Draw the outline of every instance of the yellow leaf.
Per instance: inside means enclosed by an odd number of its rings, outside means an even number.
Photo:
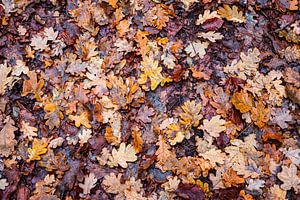
[[[186,101],[181,107],[183,111],[183,112],[178,115],[181,117],[181,124],[183,124],[187,126],[192,126],[196,127],[199,125],[199,121],[204,117],[200,114],[202,107],[201,103],[196,104],[196,102],[194,101]]]
[[[151,90],[155,90],[159,85],[163,86],[166,82],[170,82],[171,80],[171,79],[163,77],[162,73],[161,75],[162,68],[160,67],[158,67],[158,60],[154,60],[151,56],[145,56],[142,61],[141,64],[142,65],[141,70],[143,73],[139,79],[138,78],[138,82],[139,84],[145,86],[143,87],[144,89],[148,88],[144,85],[147,83],[148,78],[150,78],[151,86],[150,85]]]
[[[232,8],[228,5],[224,5],[223,9],[221,6],[218,10],[218,14],[222,16],[221,17],[225,18],[229,21],[237,22],[240,23],[244,23],[246,20],[244,16],[243,17],[243,13],[241,10],[239,13],[238,8],[237,6],[233,6]]]
[[[75,121],[75,126],[77,127],[81,127],[79,126],[83,125],[87,128],[89,128],[87,129],[91,128],[90,122],[89,119],[89,114],[88,112],[84,112],[82,113],[78,116],[70,115],[69,118],[70,120]]]
[[[242,113],[246,113],[246,112],[250,111],[253,106],[253,99],[251,95],[249,95],[246,91],[242,91],[240,92],[236,92],[233,96],[231,102],[232,100],[232,103],[235,107],[237,109]]]
[[[34,138],[32,145],[32,148],[28,148],[28,157],[27,162],[29,162],[35,160],[39,160],[41,159],[40,155],[42,155],[46,153],[47,152],[47,148],[48,144],[47,140],[43,139],[39,140],[39,139]]]

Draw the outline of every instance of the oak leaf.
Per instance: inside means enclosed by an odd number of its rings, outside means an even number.
[[[134,147],[131,146],[131,144],[127,145],[127,147],[125,143],[121,143],[119,149],[117,150],[114,148],[112,151],[112,156],[109,157],[109,161],[108,165],[112,167],[114,166],[118,166],[119,165],[124,168],[127,168],[128,166],[127,162],[133,162],[137,160],[137,156],[135,155],[136,153]]]
[[[179,114],[179,115],[181,119],[181,124],[183,124],[187,126],[192,126],[196,127],[199,125],[199,121],[204,117],[200,114],[202,107],[201,103],[198,103],[198,104],[194,101],[186,101],[181,107],[181,109],[184,111]]]
[[[54,103],[48,103],[44,106],[44,110],[48,113],[46,113],[44,118],[47,119],[46,124],[51,130],[55,127],[59,128],[58,127],[60,126],[60,122],[64,117],[63,113],[61,112],[59,107]]]
[[[231,101],[232,103],[235,107],[237,109],[242,113],[245,113],[251,110],[253,106],[253,99],[251,95],[250,95],[245,91],[240,91],[242,92],[237,92],[233,94]]]
[[[195,57],[197,54],[202,59],[206,53],[206,48],[208,47],[209,43],[207,42],[191,42],[185,49],[185,50],[191,57]]]
[[[149,77],[151,85],[150,86],[151,90],[155,90],[159,85],[164,86],[165,83],[171,81],[171,79],[167,78],[166,78],[161,74],[162,68],[160,67],[158,67],[158,60],[154,60],[154,58],[150,56],[144,56],[143,60],[141,63],[141,71],[143,72],[138,80],[138,84],[143,85],[144,90],[148,88],[144,85],[147,83]]]
[[[230,21],[241,23],[244,23],[246,20],[244,16],[242,11],[239,12],[237,6],[233,6],[232,8],[228,5],[224,5],[224,7],[220,7],[218,10],[218,14],[221,15],[222,18],[226,18],[229,22]]]
[[[119,22],[119,23],[116,27],[118,32],[120,36],[121,37],[122,37],[129,31],[130,23],[128,20],[123,20]]]
[[[196,22],[196,25],[200,25],[207,21],[207,20],[215,18],[221,18],[220,14],[219,16],[217,12],[217,11],[210,12],[210,10],[205,10],[202,16],[202,14],[199,14],[198,18]]]
[[[300,184],[300,179],[297,174],[297,166],[293,164],[291,164],[290,167],[284,166],[282,166],[282,170],[281,172],[277,174],[277,177],[284,183],[280,185],[280,189],[281,188],[285,190],[289,190],[293,187],[296,191]]]
[[[79,132],[78,136],[80,145],[81,146],[83,146],[86,142],[87,144],[88,140],[92,137],[92,130],[84,128]]]
[[[269,121],[270,115],[270,109],[265,107],[262,101],[260,101],[255,103],[256,105],[256,107],[251,109],[251,118],[256,125],[260,128],[261,128]]]
[[[7,179],[0,179],[0,190],[5,190],[5,189],[9,184],[7,181]]]
[[[207,39],[211,42],[216,42],[216,40],[219,40],[223,38],[224,36],[220,33],[214,31],[210,31],[205,33],[201,32],[203,33],[198,33],[197,36],[202,38]]]
[[[40,155],[42,155],[46,153],[47,151],[48,141],[45,139],[44,138],[40,140],[35,138],[34,139],[32,145],[32,147],[27,149],[28,153],[28,157],[27,162],[29,162],[35,160],[39,160],[41,159]]]
[[[41,80],[37,81],[37,75],[35,71],[29,71],[27,74],[29,78],[29,80],[24,80],[23,85],[22,97],[23,96],[25,96],[29,94],[30,93],[34,94],[34,96],[39,102],[41,99],[41,95],[42,91],[41,91],[44,85],[44,80],[40,79]]]
[[[48,43],[47,37],[43,37],[39,35],[35,35],[35,37],[34,35],[32,39],[31,37],[31,41],[30,46],[32,46],[34,50],[40,50],[42,51],[46,49],[47,47],[48,49],[47,41]]]
[[[85,195],[90,194],[91,189],[92,189],[96,186],[97,180],[97,178],[96,178],[94,173],[90,173],[90,174],[85,176],[84,183],[79,183],[79,187],[83,189],[83,194]]]
[[[199,0],[180,0],[184,5],[186,11],[189,10],[190,6],[196,2],[199,2]]]
[[[126,186],[125,184],[121,184],[121,180],[122,174],[118,174],[118,176],[117,176],[113,173],[108,174],[110,175],[105,175],[102,184],[104,187],[102,188],[104,188],[106,192],[113,194],[117,194],[125,191],[126,190]]]
[[[37,131],[39,130],[35,127],[30,126],[30,124],[28,122],[22,121],[22,123],[20,131],[24,133],[24,138],[28,137],[27,138],[31,141],[34,139],[32,138],[37,136]]]
[[[7,65],[5,62],[4,64],[0,64],[0,95],[4,94],[7,87],[7,86],[11,84],[13,80],[13,77],[9,76],[10,71],[11,73],[12,68],[7,66]]]
[[[77,127],[81,127],[79,126],[83,125],[87,128],[90,129],[91,127],[89,118],[89,114],[86,110],[84,113],[83,111],[80,115],[74,116],[76,115],[69,115],[69,119],[73,121],[75,121],[75,126]]]
[[[117,2],[118,4],[118,0],[107,0],[108,4],[112,6],[113,8],[117,8],[118,7]]]
[[[47,40],[51,40],[53,41],[57,38],[58,34],[58,32],[56,31],[54,31],[53,27],[49,27],[51,28],[45,28],[44,30],[44,34],[47,39]]]
[[[14,147],[17,142],[14,138],[15,138],[15,134],[14,133],[17,129],[14,125],[14,121],[9,117],[7,117],[4,122],[6,123],[0,132],[0,155],[6,157],[7,157],[13,153],[14,151]]]
[[[237,175],[237,172],[235,171],[231,168],[229,169],[223,174],[222,179],[225,186],[225,187],[229,187],[236,186],[236,188],[239,184],[243,184],[245,181],[245,179]]]
[[[221,117],[220,115],[216,115],[211,118],[211,120],[204,119],[203,121],[203,125],[199,128],[202,129],[209,133],[212,137],[216,137],[216,138],[220,136],[219,134],[224,131],[226,130],[225,124],[226,122],[225,120],[221,119]]]
[[[136,119],[138,121],[140,121],[144,123],[150,123],[151,121],[151,115],[152,117],[155,113],[155,110],[153,108],[146,106],[144,107],[140,109],[139,109]]]
[[[138,153],[142,151],[142,147],[144,142],[143,141],[141,131],[137,130],[133,130],[132,133],[133,142],[133,146],[136,152]]]
[[[204,158],[204,159],[209,160],[213,167],[214,167],[218,164],[217,163],[222,165],[223,163],[224,165],[225,161],[227,158],[226,154],[221,151],[222,150],[216,149],[218,150],[214,149],[211,149],[207,151],[203,153],[202,153],[198,155]]]

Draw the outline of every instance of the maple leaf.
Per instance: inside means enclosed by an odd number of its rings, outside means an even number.
[[[51,130],[55,127],[57,127],[57,129],[60,125],[60,119],[61,121],[64,117],[63,113],[62,113],[57,105],[58,104],[52,103],[48,103],[44,106],[44,110],[48,113],[46,113],[44,118],[47,119],[46,124]]]
[[[96,186],[97,180],[97,178],[96,178],[94,173],[90,173],[90,174],[85,176],[84,183],[79,183],[79,187],[83,189],[83,194],[88,195],[86,194],[90,194],[91,189],[92,189]]]
[[[297,174],[297,169],[296,165],[292,164],[290,164],[290,167],[284,166],[282,166],[282,170],[281,172],[277,174],[277,177],[284,183],[280,185],[280,189],[281,188],[285,190],[289,190],[293,187],[296,191],[298,186],[299,188],[300,183],[300,179]]]
[[[216,115],[211,118],[211,120],[204,119],[203,121],[203,125],[199,128],[205,130],[207,132],[213,137],[219,137],[219,134],[224,131],[226,130],[225,124],[226,122],[225,120],[221,119],[221,117],[220,115]]]
[[[242,113],[245,113],[251,110],[253,106],[253,99],[251,95],[250,95],[245,91],[240,91],[242,92],[237,92],[233,94],[231,101],[232,103],[235,107],[237,109]]]
[[[32,138],[37,136],[37,133],[35,133],[39,130],[35,127],[30,126],[30,124],[28,122],[22,121],[22,123],[20,131],[24,133],[24,138],[28,137],[27,138],[31,141],[34,139]]]
[[[32,148],[29,148],[27,149],[28,155],[27,163],[28,162],[35,160],[39,160],[41,159],[40,155],[42,155],[46,153],[47,151],[48,141],[45,139],[44,138],[40,140],[35,138],[34,139],[32,144]]]
[[[34,50],[40,50],[42,51],[46,49],[47,48],[48,48],[47,42],[48,42],[47,38],[45,36],[43,39],[43,37],[39,35],[35,35],[35,37],[34,35],[32,39],[31,37],[31,41],[30,46],[33,46]]]
[[[144,86],[147,82],[148,78],[150,78],[151,85],[150,86],[151,90],[155,90],[159,85],[163,86],[166,82],[170,82],[171,80],[171,79],[163,77],[162,73],[161,75],[162,68],[160,67],[158,67],[158,60],[154,60],[151,56],[145,56],[144,58],[143,56],[143,61],[141,63],[141,70],[143,73],[138,80],[139,85],[143,85],[143,88],[146,89],[146,86]]]
[[[209,10],[205,10],[202,16],[202,14],[199,14],[198,18],[196,22],[196,25],[200,25],[207,21],[207,20],[215,18],[221,18],[220,15],[218,15],[217,11],[210,12],[212,11]]]
[[[251,118],[256,125],[260,128],[261,128],[269,121],[270,115],[270,109],[265,107],[262,101],[258,101],[260,102],[256,102],[256,107],[251,109]]]
[[[5,120],[4,122],[5,124],[1,131],[0,132],[0,155],[6,157],[7,157],[13,153],[15,144],[17,144],[16,140],[14,139],[15,137],[14,132],[18,129],[14,126],[14,122],[8,115]]]
[[[129,31],[130,23],[128,20],[123,20],[119,22],[119,23],[116,27],[118,32],[120,36],[121,37],[122,37]]]
[[[79,133],[78,135],[80,146],[83,146],[86,142],[87,144],[88,140],[92,137],[92,130],[83,128]]]
[[[241,23],[244,23],[246,20],[244,16],[242,11],[239,12],[237,6],[233,6],[232,8],[228,5],[224,5],[224,7],[220,7],[218,10],[218,14],[221,15],[222,18],[226,18],[229,22],[230,21]]]
[[[5,190],[5,189],[9,184],[7,181],[7,179],[0,179],[0,190]]]
[[[4,94],[8,84],[9,86],[12,83],[13,79],[13,77],[10,77],[9,74],[11,72],[12,68],[7,66],[7,65],[5,62],[4,64],[0,64],[0,95]]]
[[[117,166],[119,165],[124,168],[127,168],[128,166],[127,162],[133,162],[137,160],[137,156],[135,155],[136,153],[134,149],[130,144],[126,146],[126,144],[125,143],[121,143],[119,149],[117,150],[114,148],[112,151],[112,156],[109,157],[109,161],[110,160],[108,164],[111,166]]]
[[[245,179],[240,177],[241,176],[238,176],[236,171],[235,171],[231,168],[229,169],[223,174],[222,178],[223,182],[226,187],[236,186],[237,188],[238,184],[241,184],[245,182]]]
[[[91,127],[89,119],[89,113],[87,112],[82,112],[79,116],[69,115],[69,119],[73,121],[75,121],[75,126],[77,127],[81,127],[79,126],[83,125],[87,128],[90,129]]]
[[[181,123],[188,126],[192,126],[196,127],[199,125],[199,121],[204,117],[200,114],[202,107],[201,103],[198,103],[198,104],[194,101],[186,101],[181,107],[183,111],[183,112],[178,115],[181,117]]]
[[[37,81],[37,75],[35,71],[29,71],[27,74],[29,78],[29,80],[24,80],[23,85],[22,96],[25,96],[29,94],[30,93],[34,94],[34,96],[39,102],[41,99],[42,89],[44,85],[44,80],[40,79],[41,80]]]
[[[133,142],[133,146],[136,152],[138,153],[142,151],[142,147],[144,142],[143,141],[141,131],[137,130],[133,130],[132,133]]]
[[[136,119],[138,121],[140,121],[144,123],[149,123],[151,122],[151,118],[149,118],[155,114],[155,110],[154,109],[147,106],[146,106],[144,107],[140,109],[139,109]]]
[[[208,47],[209,43],[207,42],[191,42],[185,49],[185,50],[191,57],[195,57],[198,54],[201,59],[205,57],[204,56],[206,53],[206,48]]]
[[[202,38],[207,39],[212,42],[216,42],[216,40],[219,40],[223,38],[224,36],[220,33],[214,31],[210,31],[205,33],[201,32],[203,33],[198,33],[197,36]]]

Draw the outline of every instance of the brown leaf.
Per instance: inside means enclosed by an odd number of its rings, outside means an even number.
[[[256,105],[256,107],[251,109],[251,118],[256,125],[260,128],[261,128],[269,121],[270,115],[270,109],[265,107],[262,101],[260,101],[255,103]]]
[[[231,168],[229,169],[223,174],[222,179],[225,186],[228,187],[236,186],[236,187],[240,184],[244,183],[245,182],[244,178],[242,178],[238,176],[236,171],[235,171]]]
[[[15,144],[17,144],[17,141],[13,138],[15,138],[14,132],[18,129],[13,125],[15,124],[13,120],[8,116],[5,120],[5,124],[1,131],[0,132],[0,155],[6,157],[7,157],[13,153]]]
[[[29,78],[29,80],[25,80],[23,83],[23,87],[22,96],[25,96],[29,94],[29,93],[33,93],[35,98],[39,101],[41,100],[41,95],[42,91],[41,91],[44,85],[44,82],[41,78],[38,82],[37,79],[37,75],[35,71],[29,71],[27,74]]]
[[[147,107],[149,106],[145,106],[145,107],[140,109],[137,115],[136,120],[139,121],[143,122],[144,123],[149,123],[151,122],[151,118],[149,118],[155,114],[155,110],[152,108]]]

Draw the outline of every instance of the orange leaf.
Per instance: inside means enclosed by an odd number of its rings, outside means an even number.
[[[44,85],[44,82],[41,78],[38,82],[37,79],[37,75],[35,71],[29,71],[27,74],[29,78],[29,80],[25,80],[23,83],[23,87],[22,96],[25,96],[29,94],[29,93],[33,93],[35,98],[39,101],[41,100],[40,94],[41,96],[41,90]]]
[[[129,24],[128,20],[122,20],[116,27],[118,32],[120,36],[121,37],[122,37],[129,31],[130,23]]]
[[[238,184],[241,184],[245,182],[244,178],[242,178],[238,176],[236,171],[235,171],[231,168],[225,172],[222,177],[224,185],[227,187],[238,186]]]
[[[45,105],[44,110],[48,113],[46,113],[44,118],[47,119],[46,124],[51,130],[55,127],[57,127],[58,128],[60,124],[60,120],[64,118],[64,117],[63,113],[60,110],[55,103],[49,103]]]
[[[232,103],[235,107],[237,109],[242,113],[246,113],[246,112],[250,111],[253,105],[253,100],[252,96],[250,96],[246,91],[242,91],[240,92],[236,92],[233,96],[231,102],[232,100]]]
[[[32,148],[30,148],[26,151],[28,151],[28,157],[27,162],[29,162],[35,160],[39,160],[41,159],[40,155],[45,154],[47,151],[48,141],[43,138],[44,139],[39,140],[35,138],[34,138],[32,146]]]
[[[133,146],[136,152],[138,153],[142,151],[142,146],[144,142],[143,142],[142,138],[141,131],[137,130],[133,130],[132,132],[133,142]]]
[[[89,118],[89,114],[88,112],[84,112],[82,113],[78,116],[70,115],[69,118],[70,120],[75,121],[75,126],[77,127],[81,127],[79,126],[83,125],[87,128],[91,128],[90,122],[88,118]]]
[[[115,145],[119,144],[119,140],[118,137],[114,136],[112,131],[111,127],[106,127],[106,130],[104,136],[106,140],[109,144]]]
[[[264,126],[265,126],[266,122],[270,121],[269,120],[270,111],[269,108],[265,108],[262,101],[257,102],[259,103],[256,102],[256,107],[251,110],[251,118],[258,127],[261,128]]]
[[[113,8],[117,8],[118,7],[117,2],[118,4],[118,0],[108,0],[109,6],[110,4]]]

